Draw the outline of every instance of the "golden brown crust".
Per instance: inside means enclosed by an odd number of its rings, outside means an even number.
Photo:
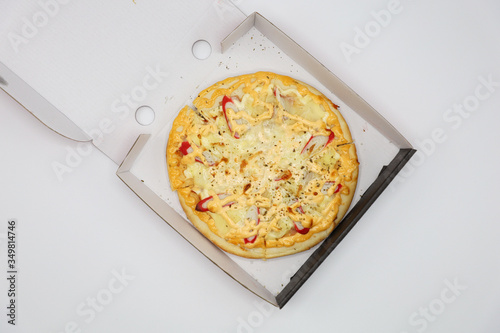
[[[266,259],[284,256],[293,254],[308,250],[319,243],[327,237],[334,229],[333,223],[329,228],[325,230],[318,233],[314,233],[310,238],[302,242],[293,244],[292,246],[270,247],[266,249]]]
[[[273,258],[307,250],[320,242],[329,235],[348,210],[356,188],[358,168],[356,149],[347,124],[335,105],[313,87],[288,77],[267,72],[260,72],[223,80],[202,91],[193,102],[197,110],[184,107],[174,121],[167,145],[168,174],[173,190],[177,191],[182,208],[193,225],[216,245],[227,252],[249,258]],[[255,176],[256,168],[270,163],[270,157],[259,165],[255,160],[281,154],[290,162],[289,170],[281,169],[280,177],[270,178],[262,190],[252,188],[252,184],[258,184],[262,176]],[[264,145],[265,138],[255,129],[259,127],[264,130],[284,128],[282,135],[294,134],[291,144],[284,136],[277,146],[284,145],[284,151],[270,151],[269,145],[259,151],[255,146]],[[329,139],[325,147],[305,157],[303,152],[314,136]],[[241,147],[244,138],[251,138],[250,143],[255,142],[245,155]],[[288,196],[298,183],[297,198],[289,199],[278,198],[284,193]],[[228,98],[234,103],[227,113],[220,103]],[[314,174],[316,185],[311,185],[306,181],[307,173]],[[218,131],[220,142],[205,142]],[[279,186],[274,189],[268,185],[283,184],[286,179],[288,184],[282,190]],[[234,138],[239,146],[235,152],[230,143]],[[302,210],[302,205],[315,208],[318,212]],[[249,108],[238,114],[232,109]],[[196,206],[207,200],[200,211]],[[335,133],[334,140],[330,140],[329,133]],[[294,152],[302,150],[301,154],[290,152],[292,145]],[[303,233],[297,229],[308,226]],[[224,170],[226,176],[216,175]],[[267,220],[259,221],[266,216],[272,216]],[[261,125],[272,120],[272,125]],[[300,171],[304,166],[312,169]],[[216,155],[222,150],[226,155]],[[313,151],[315,144],[307,148]],[[252,208],[258,212],[251,215]]]
[[[228,242],[216,234],[209,228],[207,223],[199,217],[195,210],[193,210],[191,206],[187,205],[184,196],[179,196],[180,203],[189,219],[198,230],[213,243],[222,249],[230,253],[240,256],[248,258],[265,258],[265,249],[261,248],[245,249],[237,245]]]

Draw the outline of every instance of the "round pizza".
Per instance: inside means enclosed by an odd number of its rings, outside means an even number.
[[[270,258],[293,254],[310,248],[326,238],[339,223],[347,211],[355,192],[359,165],[349,129],[337,106],[313,87],[289,77],[268,72],[259,72],[225,79],[201,91],[193,103],[195,108],[184,107],[175,119],[169,136],[166,156],[171,187],[178,195],[182,207],[192,224],[218,247],[230,253],[249,258]]]

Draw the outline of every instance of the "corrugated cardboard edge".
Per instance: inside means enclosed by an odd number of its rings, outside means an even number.
[[[340,224],[301,267],[277,297],[278,304],[281,309],[313,273],[361,218],[416,151],[406,139],[384,118],[370,105],[320,62],[288,36],[259,13],[255,12],[246,19],[229,35],[221,43],[222,52],[228,49],[251,28],[255,27],[290,57],[314,76],[327,88],[400,148],[400,150],[388,166],[386,166],[358,202],[344,218]]]
[[[272,294],[239,266],[222,251],[190,224],[185,221],[168,203],[163,200],[130,171],[135,161],[140,155],[142,149],[146,144],[151,135],[145,134],[139,136],[128,154],[116,172],[117,176],[145,203],[176,231],[193,246],[227,274],[246,288],[274,306],[278,306],[275,296]],[[169,216],[168,220],[163,217]]]
[[[305,69],[335,95],[379,131],[387,137],[400,148],[412,148],[411,144],[381,115],[370,105],[326,67],[292,39],[263,16],[256,11],[250,15],[231,33],[221,42],[221,48],[222,52],[228,49],[242,36],[251,28],[254,26],[292,59]]]
[[[400,149],[396,156],[389,165],[385,166],[378,177],[366,191],[357,203],[344,218],[342,221],[299,269],[282,291],[278,294],[277,299],[279,307],[282,308],[314,272],[327,257],[331,253],[371,206],[409,160],[417,150],[410,148]]]
[[[210,260],[243,286],[268,302],[280,308],[284,306],[361,218],[415,152],[412,146],[400,133],[363,99],[313,57],[290,38],[261,15],[257,13],[253,13],[248,17],[229,35],[221,43],[222,53],[229,48],[251,28],[255,27],[294,60],[317,78],[321,83],[350,107],[357,112],[397,146],[400,150],[389,165],[385,167],[377,178],[330,236],[326,239],[296,273],[282,291],[275,297],[267,290],[234,262],[173,210],[165,201],[160,198],[131,173],[130,169],[147,141],[148,135],[141,135],[117,172],[118,176],[151,208],[180,234]]]

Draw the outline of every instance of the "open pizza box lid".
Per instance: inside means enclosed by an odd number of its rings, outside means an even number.
[[[79,141],[90,141],[118,165],[117,175],[153,210],[206,257],[249,290],[276,306],[283,306],[347,234],[415,152],[406,139],[369,105],[312,56],[261,15],[254,13],[247,17],[229,1],[203,1],[148,3],[129,3],[113,0],[104,3],[93,1],[48,7],[22,1],[8,4],[9,9],[0,13],[0,29],[10,41],[0,47],[0,87],[13,97],[50,128],[64,136]],[[325,241],[310,250],[290,256],[266,260],[246,259],[223,252],[197,231],[187,219],[169,183],[165,155],[168,136],[174,118],[184,105],[190,105],[199,91],[224,78],[258,71],[270,71],[294,77],[317,88],[338,105],[349,126],[357,148],[360,167],[357,189],[350,210],[341,223]],[[143,126],[136,121],[136,110],[142,106],[149,106],[155,111],[155,119],[151,125]],[[193,45],[201,39],[211,46],[211,55],[202,61],[193,55]],[[26,18],[19,28],[13,16]],[[46,19],[51,24],[41,24],[36,15]]]

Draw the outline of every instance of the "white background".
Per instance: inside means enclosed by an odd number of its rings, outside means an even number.
[[[392,187],[388,189],[322,265],[282,310],[272,308],[236,283],[206,259],[157,216],[115,176],[116,164],[96,150],[82,157],[60,182],[53,169],[54,162],[64,163],[70,151],[91,147],[69,141],[48,129],[4,93],[0,92],[0,268],[6,272],[7,219],[16,219],[18,249],[17,326],[7,325],[7,280],[0,279],[0,332],[285,332],[323,331],[340,332],[497,332],[500,328],[500,230],[498,204],[500,130],[500,38],[500,4],[496,1],[458,1],[402,0],[382,28],[373,15],[391,6],[391,1],[286,1],[242,0],[234,2],[247,14],[258,11],[292,37],[368,101],[420,150]],[[369,29],[369,43],[360,44],[359,30]],[[448,110],[465,103],[463,117]],[[358,52],[346,57],[341,48],[356,47]],[[480,78],[491,82],[489,91]],[[115,277],[126,276],[122,282]]]

